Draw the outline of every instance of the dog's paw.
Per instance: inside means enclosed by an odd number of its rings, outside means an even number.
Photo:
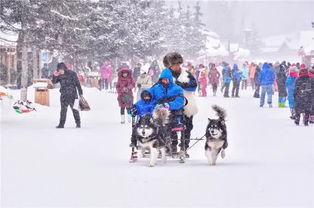
[[[150,167],[154,167],[155,165],[150,163],[149,166]]]
[[[223,148],[221,151],[221,158],[225,158],[225,152]]]

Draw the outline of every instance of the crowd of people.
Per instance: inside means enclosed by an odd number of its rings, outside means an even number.
[[[206,97],[208,86],[212,87],[213,96],[217,96],[217,91],[220,83],[220,89],[224,97],[228,98],[231,91],[231,97],[239,97],[240,90],[247,90],[250,85],[253,90],[252,97],[260,99],[259,106],[264,108],[266,96],[268,97],[266,101],[269,107],[273,107],[273,95],[278,91],[278,108],[286,107],[286,101],[288,101],[291,112],[290,118],[293,119],[296,125],[300,124],[301,115],[303,115],[303,122],[305,127],[314,122],[314,67],[304,65],[299,63],[293,64],[284,62],[268,63],[259,63],[259,64],[244,62],[240,67],[236,63],[231,67],[229,63],[223,62],[218,65],[211,63],[207,66],[201,64],[195,67],[190,63],[183,65],[183,61],[173,61],[173,65],[166,63],[164,59],[164,69],[157,81],[150,80],[151,76],[135,79],[134,76],[135,71],[125,67],[120,69],[116,86],[118,94],[118,99],[121,110],[121,123],[125,123],[125,109],[132,115],[141,115],[152,112],[156,106],[160,106],[160,103],[168,108],[173,112],[179,109],[184,109],[185,116],[184,123],[187,128],[186,135],[187,135],[186,144],[181,144],[181,147],[184,145],[186,150],[188,146],[191,131],[193,128],[193,116],[196,114],[197,110],[190,115],[187,115],[189,111],[181,102],[180,108],[174,107],[182,97],[188,98],[188,103],[194,103],[189,107],[197,109],[195,102],[188,96],[187,92],[197,92],[198,96]],[[134,104],[133,91],[136,87],[140,88],[143,86],[141,95],[138,102]],[[176,90],[176,94],[172,94],[174,85],[184,90]],[[165,57],[177,56],[183,58],[178,54],[169,54]],[[172,148],[176,150],[176,142]],[[229,88],[232,82],[232,89]],[[172,100],[173,95],[176,99]]]

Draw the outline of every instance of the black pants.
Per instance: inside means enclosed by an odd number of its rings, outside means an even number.
[[[220,89],[222,93],[225,87],[226,83],[222,83],[221,88]]]
[[[184,131],[184,139],[181,134],[180,145],[179,144],[181,150],[182,149],[184,148],[186,151],[189,146],[191,134],[191,132],[193,128],[193,116],[189,117],[188,117],[184,115],[184,123],[186,128]],[[171,142],[172,150],[172,151],[176,151],[177,149],[178,141],[178,137],[177,132],[173,131],[172,133],[171,131],[171,136],[172,144]]]
[[[255,91],[253,97],[258,98],[260,97],[260,85],[259,84],[255,84]]]
[[[120,113],[121,115],[125,115],[125,110],[126,110],[128,114],[130,109],[125,107],[121,107],[120,109]]]
[[[233,96],[239,96],[239,90],[240,82],[234,80],[233,82],[232,95]]]
[[[213,94],[216,95],[217,89],[217,83],[213,83],[212,86],[213,90]]]
[[[224,87],[225,89],[224,93],[224,97],[229,97],[229,91],[230,83],[224,83]]]
[[[66,119],[67,113],[67,109],[69,105],[72,110],[72,111],[75,121],[77,125],[80,125],[81,122],[80,119],[79,111],[74,109],[73,108],[74,103],[75,99],[68,99],[61,97],[60,101],[61,103],[60,121],[59,124],[60,126],[64,126]]]
[[[247,80],[242,80],[242,84],[241,88],[242,90],[245,89],[246,91],[247,87]]]

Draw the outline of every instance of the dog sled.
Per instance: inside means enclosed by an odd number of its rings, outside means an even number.
[[[184,148],[185,134],[184,115],[182,110],[170,113],[168,118],[159,115],[155,116],[147,114],[143,116],[137,116],[132,118],[132,129],[136,129],[135,134],[136,141],[137,145],[132,147],[130,161],[132,163],[136,162],[139,156],[143,158],[147,158],[148,156],[151,160],[155,159],[151,157],[155,157],[160,158],[165,161],[167,157],[168,158],[180,159],[179,160],[180,163],[184,163],[186,159],[186,151]],[[173,133],[180,134],[181,139],[181,143],[183,147],[179,152],[173,151],[171,145],[173,140],[172,140],[171,136]],[[141,139],[145,140],[145,128],[149,129],[154,132],[154,136],[150,135],[152,144],[153,144],[154,148],[145,148],[143,144]],[[169,110],[162,109],[158,109],[156,113],[164,113]],[[157,151],[157,156],[153,156],[151,151]],[[139,135],[138,130],[143,131],[144,135]]]

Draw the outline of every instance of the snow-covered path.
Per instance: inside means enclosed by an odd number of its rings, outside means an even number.
[[[3,104],[1,115],[1,199],[2,207],[97,207],[249,207],[257,206],[264,207],[314,207],[314,126],[307,127],[301,126],[297,127],[288,119],[289,109],[269,108],[259,108],[257,99],[252,98],[252,91],[240,92],[241,98],[223,99],[219,93],[218,97],[197,98],[200,110],[194,121],[193,137],[199,137],[204,134],[208,116],[213,115],[211,104],[222,105],[227,111],[229,144],[224,161],[220,157],[217,166],[213,167],[208,165],[203,151],[204,141],[199,142],[190,152],[191,158],[183,165],[172,159],[166,164],[159,164],[153,168],[149,168],[147,158],[134,164],[127,163],[131,152],[128,147],[131,130],[130,124],[123,125],[119,124],[119,112],[115,94],[110,94],[93,89],[85,89],[84,93],[92,108],[91,112],[81,112],[82,128],[76,130],[72,114],[69,110],[65,129],[55,129],[59,116],[59,91],[51,90],[51,108],[39,106],[37,112],[19,115]]]

